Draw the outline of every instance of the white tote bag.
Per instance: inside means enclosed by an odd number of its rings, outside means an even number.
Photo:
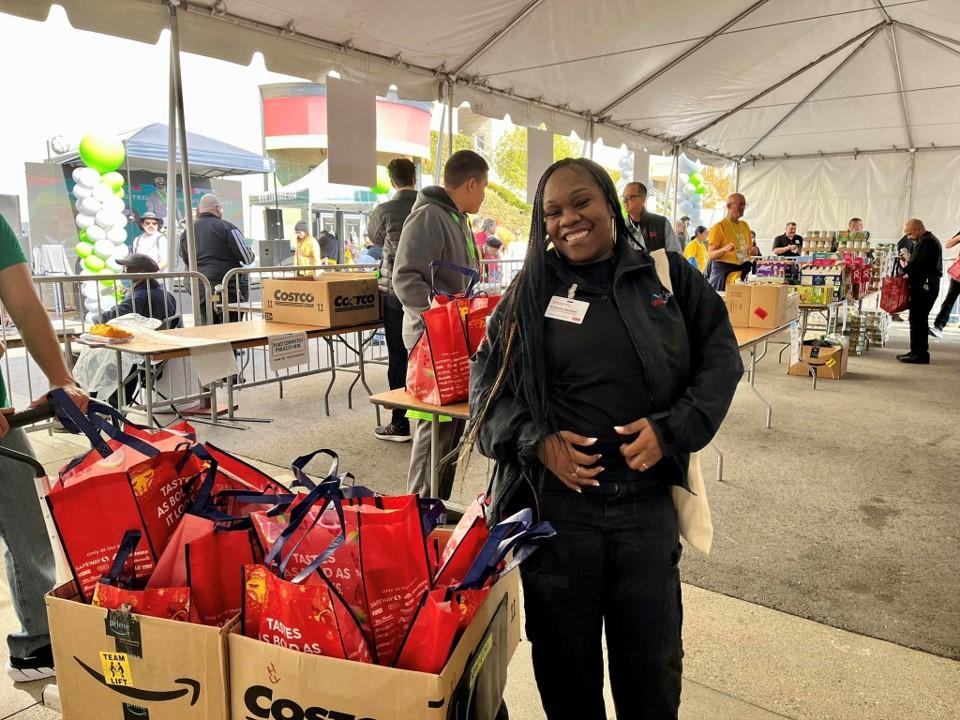
[[[687,474],[690,491],[678,486],[672,487],[672,495],[678,516],[679,532],[688,544],[705,554],[711,551],[713,536],[713,525],[698,453],[691,453]],[[673,292],[669,271],[669,263],[665,249],[657,249],[650,253],[660,282],[668,291]]]

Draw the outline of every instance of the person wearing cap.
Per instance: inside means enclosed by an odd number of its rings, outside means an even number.
[[[223,205],[216,195],[207,193],[200,198],[197,209],[197,216],[194,224],[197,270],[209,280],[212,289],[216,289],[230,270],[251,264],[256,260],[241,231],[231,223],[222,219]],[[245,301],[248,296],[248,276],[243,274],[225,290],[225,304],[236,305]],[[214,306],[212,318],[207,318],[205,289],[201,284],[199,292],[201,324],[224,322],[222,310]],[[189,268],[186,232],[180,236],[180,257]],[[240,312],[230,312],[227,317],[230,322],[240,321]]]
[[[322,260],[319,242],[311,235],[307,222],[300,221],[295,224],[295,230],[297,241],[295,252],[295,267],[316,266],[322,265]],[[323,271],[317,270],[303,270],[296,273],[302,276],[318,275]]]
[[[154,213],[149,211],[141,216],[139,222],[142,233],[133,241],[132,253],[145,255],[153,259],[159,269],[157,272],[166,272],[168,267],[167,258],[167,239],[161,231],[163,227],[163,220]]]
[[[167,202],[166,179],[162,176],[158,176],[154,178],[155,190],[146,199],[148,213],[153,213],[155,217],[166,217],[167,213]]]
[[[105,323],[117,317],[137,312],[141,316],[165,321],[169,318],[177,315],[177,304],[173,295],[165,290],[160,282],[151,278],[135,279],[132,288],[118,305],[100,314],[96,322]],[[118,261],[125,272],[140,274],[155,273],[159,272],[159,266],[153,258],[141,253],[134,253]]]

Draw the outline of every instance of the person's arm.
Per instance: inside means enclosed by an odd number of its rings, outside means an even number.
[[[189,269],[189,259],[187,249],[187,239],[186,230],[180,235],[179,251],[179,255],[185,266]]]
[[[777,237],[774,242],[772,250],[773,254],[779,256],[790,251],[791,249],[791,245],[789,241],[785,244],[782,243],[781,237]]]
[[[722,244],[725,240],[720,223],[716,223],[710,230],[708,238],[708,258],[712,261],[717,260],[728,252],[735,249],[731,243]]]
[[[368,219],[366,229],[366,235],[374,245],[383,248],[385,240],[386,232],[385,212],[382,205],[372,211]]]
[[[77,385],[66,365],[61,346],[47,314],[34,289],[28,267],[25,263],[18,263],[0,270],[0,299],[20,333],[25,346],[53,387],[60,387],[66,390],[69,396],[85,411],[89,397]]]
[[[945,246],[948,249],[960,244],[960,232],[954,236],[946,241]]]
[[[666,251],[683,254],[683,249],[674,228],[669,221],[665,223],[666,231],[665,245],[664,246]]]
[[[444,240],[448,233],[441,220],[427,208],[410,216],[404,224],[398,245],[392,277],[394,291],[406,311],[411,314],[420,315],[430,307],[430,264],[437,259],[441,259],[444,247]]]
[[[691,365],[686,390],[670,409],[650,416],[659,437],[664,457],[680,452],[690,453],[704,448],[715,435],[727,412],[743,372],[743,366],[734,332],[723,300],[707,283],[703,276],[679,258],[670,260],[670,272],[675,296],[684,317],[690,350]]]

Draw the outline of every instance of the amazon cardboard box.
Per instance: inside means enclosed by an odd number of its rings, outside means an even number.
[[[844,337],[839,344],[833,343],[829,346],[817,344],[819,341],[812,340],[804,342],[801,348],[801,362],[790,366],[788,371],[789,375],[809,377],[808,367],[814,369],[818,379],[841,379],[846,373],[849,354],[849,338]]]
[[[63,718],[74,720],[128,720],[134,718],[146,720],[204,720],[229,717],[227,638],[231,625],[220,628],[96,608],[80,601],[73,580],[47,594],[46,603]]]
[[[461,637],[442,672],[436,675],[303,653],[245,637],[235,626],[229,635],[231,706],[233,718],[338,718],[349,720],[495,720],[506,682],[507,666],[519,642],[520,628],[519,571],[512,571],[495,584],[470,625]]]
[[[799,297],[795,290],[792,286],[780,285],[749,285],[750,291],[750,297],[748,319],[748,327],[769,329],[778,327],[797,319],[799,312]]]
[[[265,278],[261,283],[263,313],[266,320],[326,328],[345,327],[377,322],[381,318],[380,301],[376,275],[372,273],[344,272],[326,272],[317,277],[301,278]]]

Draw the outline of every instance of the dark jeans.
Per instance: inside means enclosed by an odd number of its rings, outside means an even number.
[[[402,326],[404,314],[403,308],[399,300],[390,293],[381,293],[382,299],[384,330],[388,353],[388,383],[391,390],[405,387],[407,370],[408,353],[402,338]],[[409,428],[409,423],[403,409],[393,409],[391,423],[400,428]]]
[[[222,295],[221,300],[224,304],[235,305],[244,302],[248,299],[248,275],[241,275],[238,282],[237,278],[233,279]],[[201,323],[207,325],[206,306],[206,294],[204,285],[199,286],[199,296]],[[225,322],[222,311],[214,305],[212,323],[219,324]],[[242,312],[228,312],[226,322],[239,322],[242,318]],[[217,284],[221,283],[223,279],[210,279],[211,286],[215,288]]]
[[[948,323],[951,311],[960,294],[960,281],[955,279],[951,279],[947,294],[934,321],[934,326],[942,330]]]
[[[521,566],[528,637],[532,644],[533,667],[547,719],[600,720],[606,718],[603,696],[602,630],[605,626],[610,676],[617,719],[622,720],[676,720],[680,701],[683,652],[681,638],[682,613],[678,564],[681,552],[676,513],[668,487],[654,484],[645,477],[621,484],[602,480],[602,487],[577,495],[548,475],[541,503],[542,519],[550,521],[558,532]]]
[[[919,356],[929,356],[929,339],[928,335],[929,321],[929,315],[935,302],[938,292],[938,288],[926,289],[919,287],[910,287],[909,325],[910,329],[910,353]]]

